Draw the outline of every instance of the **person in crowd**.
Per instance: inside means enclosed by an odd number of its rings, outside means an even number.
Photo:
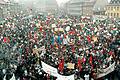
[[[76,69],[80,72],[80,75],[86,75],[82,77],[87,77],[87,73],[83,74],[83,72],[87,72],[93,76],[94,75],[95,76],[97,72],[97,69],[104,69],[110,66],[119,56],[118,56],[120,45],[114,45],[114,43],[118,43],[120,44],[119,28],[117,23],[113,22],[111,27],[109,20],[111,19],[106,19],[102,21],[99,20],[94,22],[90,19],[84,18],[84,19],[71,16],[68,16],[67,20],[65,17],[59,18],[54,17],[56,16],[50,15],[46,16],[42,15],[36,15],[29,19],[30,18],[19,17],[22,15],[16,15],[16,16],[8,18],[4,20],[5,22],[1,24],[0,25],[0,51],[6,54],[8,58],[12,59],[17,60],[18,64],[17,69],[15,73],[16,79],[20,78],[20,80],[23,80],[23,78],[27,80],[30,78],[33,79],[40,78],[37,76],[38,74],[46,80],[48,79],[45,77],[49,75],[47,74],[41,75],[42,71],[38,72],[37,72],[35,68],[36,68],[35,64],[41,65],[41,61],[43,61],[48,64],[52,66],[57,68],[59,73],[63,75],[69,75],[75,73]],[[9,62],[7,65],[9,66]],[[90,73],[95,72],[92,74]]]

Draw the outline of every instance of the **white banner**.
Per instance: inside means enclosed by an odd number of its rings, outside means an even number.
[[[97,79],[105,76],[113,71],[114,71],[115,67],[115,61],[112,65],[105,69],[101,70],[103,72],[97,75]]]
[[[76,80],[74,78],[74,74],[69,76],[63,76],[59,74],[58,75],[57,80]]]
[[[58,73],[57,69],[47,64],[42,61],[41,60],[42,65],[42,69],[47,73],[55,77],[57,77],[57,80],[74,80],[74,74],[69,76],[63,76]],[[112,65],[105,69],[101,70],[103,72],[98,74],[97,75],[97,79],[105,76],[113,71],[114,71],[115,67],[115,61]]]
[[[42,65],[42,69],[47,73],[55,77],[59,76],[58,75],[57,69],[41,61]]]
[[[42,61],[41,60],[42,65],[42,69],[47,73],[55,77],[57,77],[57,80],[74,80],[74,74],[69,76],[63,76],[58,73],[57,69],[47,64]]]

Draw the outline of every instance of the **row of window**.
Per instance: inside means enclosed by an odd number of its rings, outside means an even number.
[[[117,17],[119,17],[120,15],[119,13],[108,13],[108,16]]]
[[[112,7],[109,7],[106,9],[111,10],[120,10],[120,6],[116,6]]]
[[[109,3],[114,4],[119,4],[120,2],[119,0],[111,0],[111,2]]]

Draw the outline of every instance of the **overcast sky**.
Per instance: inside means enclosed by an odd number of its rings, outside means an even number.
[[[64,3],[70,0],[56,0],[60,6],[61,3]],[[109,1],[111,0],[107,0]]]
[[[56,0],[59,6],[61,3],[64,3],[70,0]],[[17,2],[21,0],[15,0]],[[3,1],[7,1],[9,0],[5,0]],[[109,1],[111,0],[107,0]]]
[[[60,6],[61,3],[64,3],[70,0],[56,0]]]

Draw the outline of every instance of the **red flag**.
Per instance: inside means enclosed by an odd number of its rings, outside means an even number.
[[[65,38],[67,38],[65,34],[64,37]]]
[[[92,54],[89,59],[89,62],[91,66],[92,64]]]
[[[112,55],[114,53],[111,51],[107,54]]]
[[[41,33],[42,31],[42,27],[41,26],[39,30],[40,30]]]
[[[63,72],[64,66],[64,59],[63,57],[61,61],[60,61],[58,69],[61,71],[59,72]]]
[[[5,43],[9,43],[10,41],[10,39],[8,37],[4,37],[3,42]]]
[[[75,33],[75,31],[69,31],[69,35],[74,35]]]
[[[4,36],[3,42],[7,43],[5,42],[7,42],[7,38],[5,37]]]
[[[90,44],[91,40],[90,36],[87,36],[87,39]]]
[[[83,69],[82,68],[81,61],[79,57],[78,59],[78,65],[77,65],[79,70]]]

